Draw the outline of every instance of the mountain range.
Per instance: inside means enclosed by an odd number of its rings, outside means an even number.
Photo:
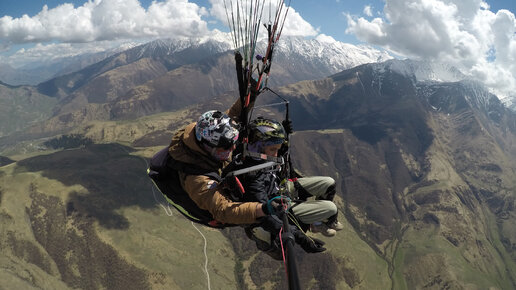
[[[58,102],[48,120],[31,129],[31,133],[51,132],[64,132],[82,123],[93,120],[113,120],[128,119],[179,108],[196,103],[235,89],[234,74],[234,63],[229,42],[214,40],[200,41],[184,40],[158,40],[118,53],[78,71],[57,77],[37,85],[38,93],[56,98]],[[374,62],[391,58],[386,54],[370,48],[339,44],[324,43],[313,40],[304,40],[297,38],[287,38],[278,46],[275,58],[273,76],[268,86],[276,86],[303,80],[320,78],[361,63]],[[261,43],[257,50],[265,50],[265,44]]]
[[[482,85],[465,77],[460,71],[444,64],[392,59],[371,49],[293,39],[283,41],[273,64],[269,86],[288,101],[295,132],[291,137],[291,153],[295,167],[304,175],[333,176],[337,182],[336,200],[345,229],[332,238],[318,237],[326,242],[327,252],[309,255],[296,248],[301,284],[307,289],[516,289],[516,195],[516,115]],[[239,227],[216,230],[196,228],[167,205],[145,175],[148,158],[168,143],[174,131],[194,120],[205,110],[228,108],[235,99],[236,85],[233,56],[223,42],[190,43],[186,42],[156,41],[118,53],[78,71],[57,77],[35,86],[14,86],[0,84],[2,94],[17,95],[12,102],[22,100],[18,112],[31,112],[27,108],[42,108],[41,119],[27,118],[24,126],[4,130],[4,137],[0,138],[0,250],[0,278],[14,288],[205,289],[208,281],[214,289],[285,289],[287,284],[281,264],[260,252]],[[259,96],[253,116],[284,117],[283,106],[267,106],[279,101],[273,93],[265,91]],[[49,106],[45,109],[40,105],[24,100],[38,100]],[[79,144],[58,146],[64,139]],[[202,266],[206,262],[209,278]]]
[[[77,71],[102,60],[112,55],[135,46],[133,43],[127,43],[116,48],[86,53],[77,53],[73,55],[67,55],[50,58],[46,58],[39,54],[31,59],[34,59],[21,67],[14,68],[10,65],[6,63],[0,63],[0,80],[11,85],[36,85],[40,83],[59,76]]]

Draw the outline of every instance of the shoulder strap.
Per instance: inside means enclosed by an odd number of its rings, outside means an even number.
[[[235,176],[260,170],[267,168],[273,167],[279,165],[279,164],[275,162],[270,161],[268,162],[262,163],[257,165],[245,168],[244,168],[230,172],[226,175],[226,177]]]

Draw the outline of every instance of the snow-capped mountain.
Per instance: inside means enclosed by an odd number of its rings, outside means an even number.
[[[231,49],[231,44],[227,41],[223,41],[219,39],[188,39],[158,39],[133,48],[128,51],[136,58],[149,57],[153,57],[171,55],[192,49],[192,50],[201,49],[205,51],[209,54],[217,54]]]
[[[300,37],[285,37],[276,43],[274,58],[275,62],[280,60],[294,63],[298,62],[311,63],[320,70],[327,72],[330,75],[361,64],[369,63],[382,62],[394,58],[387,53],[365,45],[356,46],[351,44],[336,41],[332,42],[321,41],[314,39],[307,39]],[[162,55],[170,55],[184,51],[201,48],[208,54],[216,54],[235,49],[230,38],[225,34],[217,34],[209,38],[187,39],[159,39],[131,49],[139,57]],[[267,47],[267,43],[265,39],[258,42],[256,50],[257,54],[265,54]]]
[[[202,51],[204,55],[212,55],[234,49],[232,41],[227,34],[219,33],[206,38],[174,39],[159,39],[140,45],[134,43],[101,52],[80,54],[72,56],[37,61],[18,69],[11,69],[8,74],[0,74],[0,80],[11,85],[29,84],[33,85],[50,79],[81,70],[95,63],[123,52],[129,53],[135,60],[144,57],[151,57],[171,55],[184,52],[181,57],[194,60],[199,58],[193,56],[194,51],[188,54],[188,50]],[[328,75],[336,73],[345,69],[366,63],[381,62],[392,58],[389,54],[369,46],[359,46],[335,41],[331,42],[320,41],[315,39],[306,39],[298,37],[284,37],[276,44],[275,59],[283,59],[295,66],[296,62],[310,63],[314,70]],[[257,49],[258,53],[264,54],[266,49],[266,40],[258,42]]]
[[[496,122],[499,116],[503,114],[504,109],[502,103],[497,96],[490,92],[488,88],[478,81],[471,79],[455,67],[447,64],[434,62],[406,60],[393,60],[372,64],[374,79],[381,89],[383,82],[387,85],[392,85],[392,79],[385,81],[386,76],[388,72],[394,72],[406,77],[412,81],[412,85],[416,88],[419,96],[427,100],[432,106],[434,110],[440,111],[449,109],[451,100],[457,98],[458,95],[464,96],[464,100],[472,107],[482,111]]]
[[[466,79],[468,77],[455,67],[448,64],[425,61],[403,60],[391,60],[384,63],[379,63],[372,66],[378,72],[383,72],[386,70],[391,70],[410,77],[414,77],[416,81],[425,81],[448,82],[454,82]]]
[[[505,96],[500,98],[500,99],[505,106],[510,109],[514,111],[516,111],[516,95],[509,95]]]
[[[286,37],[277,43],[277,54],[276,58],[281,57],[290,57],[294,61],[308,61],[322,65],[335,73],[361,64],[381,62],[394,58],[387,53],[376,49],[372,47],[363,45],[357,46],[350,44],[336,41],[330,42],[320,41],[316,39],[305,39],[297,37]]]

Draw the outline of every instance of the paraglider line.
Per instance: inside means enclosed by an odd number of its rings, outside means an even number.
[[[204,254],[205,258],[204,271],[206,275],[208,285],[208,289],[211,290],[210,279],[208,269],[208,265],[207,246],[207,240],[203,233],[198,229],[192,221],[191,222],[192,226],[196,229],[203,238],[204,240]]]
[[[280,243],[282,252],[282,256],[285,269],[285,273],[288,280],[288,271],[286,261],[285,252],[285,248],[283,244],[283,238],[282,236],[283,226],[280,230],[279,234],[280,238]]]
[[[154,197],[156,203],[157,203],[162,207],[166,214],[166,215],[170,217],[173,216],[173,213],[171,209],[169,204],[167,203],[166,207],[156,196],[156,193],[153,185],[151,188],[153,193],[153,197]]]

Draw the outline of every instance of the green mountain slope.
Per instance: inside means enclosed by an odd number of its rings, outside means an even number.
[[[0,83],[0,137],[8,135],[16,131],[24,129],[36,123],[48,119],[52,112],[53,107],[57,103],[56,99],[38,93],[35,88],[28,86],[10,86]]]
[[[20,285],[24,287],[42,287],[48,289],[91,288],[128,289],[206,289],[206,279],[199,279],[203,274],[203,240],[189,222],[177,215],[167,216],[157,204],[154,198],[150,181],[145,176],[146,165],[144,159],[130,154],[131,149],[116,145],[94,145],[82,149],[68,150],[26,159],[2,168],[0,172],[1,196],[0,210],[2,235],[0,246],[2,250],[1,271],[4,285]],[[210,268],[212,287],[217,288],[234,287],[233,267],[219,268],[212,264]],[[231,249],[219,231],[202,230],[209,241],[211,249]],[[231,250],[221,250],[215,261],[228,265],[235,263]]]

